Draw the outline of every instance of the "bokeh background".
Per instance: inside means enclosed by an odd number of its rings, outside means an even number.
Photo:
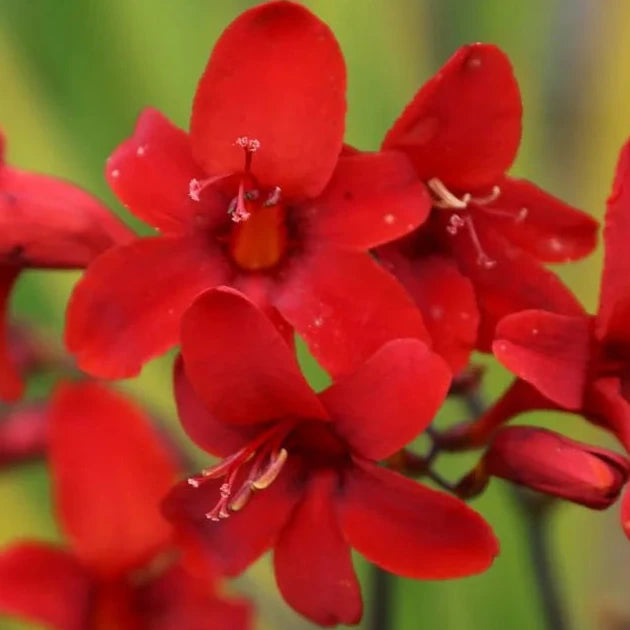
[[[511,58],[522,89],[525,113],[523,143],[512,173],[529,178],[571,203],[601,218],[618,150],[630,131],[630,1],[554,0],[312,0],[305,3],[333,28],[346,55],[349,77],[347,141],[363,149],[376,149],[387,129],[422,82],[432,75],[459,45],[473,41],[494,42],[503,48]],[[231,0],[0,0],[0,123],[8,138],[8,160],[18,166],[71,179],[97,195],[128,219],[103,180],[104,161],[113,148],[131,132],[136,116],[144,106],[152,105],[186,128],[195,87],[215,39],[229,21],[255,1]],[[532,630],[544,627],[521,517],[507,485],[495,481],[488,492],[473,504],[493,524],[502,544],[502,553],[491,570],[482,576],[444,583],[395,580],[395,630],[429,629],[454,630]],[[578,630],[621,630],[630,626],[630,545],[620,533],[618,507],[601,514],[564,504],[554,511],[551,532],[556,576],[574,628]],[[0,546],[19,538],[59,539],[49,501],[46,467],[36,464],[0,473]],[[65,304],[76,273],[24,273],[13,302],[15,315],[60,338]],[[278,599],[267,562],[262,561],[231,588],[252,594],[260,606],[259,628],[269,630],[310,628]],[[169,390],[169,357],[149,365],[139,379],[120,384],[166,418],[178,437]],[[590,309],[596,305],[601,253],[560,271]],[[575,436],[602,442],[602,437],[576,417],[550,415],[533,419]],[[498,395],[507,375],[494,368],[485,388],[487,398]],[[466,410],[451,404],[441,416],[444,423],[464,419]],[[471,461],[471,457],[446,462],[445,473],[453,475]],[[307,359],[309,377],[320,386],[324,378]],[[0,618],[1,630],[32,627]],[[37,383],[32,389],[41,394],[48,384]],[[368,583],[370,574],[362,565],[362,578]]]

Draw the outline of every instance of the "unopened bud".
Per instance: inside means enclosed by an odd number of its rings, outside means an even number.
[[[516,426],[501,429],[496,435],[483,461],[486,471],[490,474],[550,495],[556,496],[595,509],[605,509],[614,502],[628,479],[630,463],[627,459],[611,451],[595,447],[572,440],[558,433],[534,427]]]

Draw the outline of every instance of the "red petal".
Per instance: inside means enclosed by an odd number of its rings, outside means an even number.
[[[106,176],[111,187],[122,202],[138,217],[164,233],[179,234],[187,232],[201,221],[208,224],[218,220],[224,220],[227,207],[224,198],[211,187],[205,189],[201,202],[194,201],[189,194],[190,183],[193,178],[201,180],[204,176],[198,165],[194,162],[188,134],[174,125],[158,111],[148,108],[143,111],[139,118],[133,135],[119,146],[107,161]]]
[[[182,359],[180,354],[174,363],[174,391],[177,405],[178,415],[183,427],[191,439],[204,450],[214,455],[225,457],[241,449],[254,436],[258,429],[242,426],[227,425],[209,411],[195,391],[185,373]]]
[[[473,44],[461,47],[434,77],[422,87],[386,136],[383,147],[404,150],[411,158],[421,179],[438,178],[449,187],[467,191],[493,184],[513,162],[520,141],[522,108],[519,91],[509,60],[496,46],[484,44]]]
[[[188,551],[192,552],[191,561],[197,570],[202,557],[221,574],[235,576],[242,572],[274,544],[278,534],[288,519],[294,506],[300,495],[295,479],[294,468],[290,457],[276,480],[267,488],[254,494],[240,511],[232,512],[229,518],[216,522],[204,517],[216,504],[220,497],[220,488],[224,480],[207,480],[197,488],[183,481],[170,492],[163,505],[164,514],[176,525]]]
[[[425,221],[431,208],[431,200],[423,184],[419,181],[411,164],[403,153],[391,152],[363,153],[346,157],[341,157],[330,184],[308,210],[312,225],[310,237],[317,241],[331,242],[338,246],[361,250],[365,250],[393,240],[408,233]]]
[[[591,331],[589,318],[584,316],[570,317],[547,312],[530,310],[514,314],[503,319],[496,328],[496,340],[493,344],[493,352],[500,362],[519,377],[532,384],[555,403],[567,409],[579,409],[582,404],[590,356]]]
[[[213,249],[208,242],[189,238],[150,238],[136,241],[126,246],[110,250],[92,264],[74,290],[68,307],[66,329],[66,344],[83,370],[105,378],[119,378],[137,375],[145,361],[163,353],[178,342],[182,313],[202,291],[221,283],[229,273],[228,264],[219,249]]]
[[[274,548],[274,564],[277,583],[284,598],[291,607],[320,626],[333,626],[342,623],[355,625],[360,621],[362,614],[362,602],[360,588],[354,570],[349,546],[340,530],[333,499],[337,477],[334,473],[320,473],[310,479],[305,495],[294,511],[291,518],[282,531]]]
[[[479,316],[476,299],[472,283],[460,273],[455,262],[444,256],[436,255],[422,256],[411,258],[403,254],[397,245],[378,249],[378,256],[384,267],[394,275],[403,285],[423,314],[425,324],[431,336],[433,350],[447,361],[454,373],[460,371],[467,365],[471,352],[475,345],[479,323]]]
[[[168,541],[171,529],[160,514],[159,503],[175,482],[177,471],[168,452],[151,428],[149,418],[138,408],[119,394],[115,393],[96,383],[86,383],[79,385],[64,385],[56,392],[51,412],[50,457],[56,503],[64,528],[77,554],[86,565],[106,576],[110,577],[138,566],[145,562]]]
[[[344,60],[334,36],[328,27],[305,8],[290,2],[269,2],[243,13],[225,31],[215,46],[196,93],[191,123],[191,136],[195,157],[209,174],[243,171],[245,161],[243,150],[234,143],[239,137],[247,136],[260,142],[260,148],[253,157],[252,172],[265,187],[279,186],[286,197],[315,197],[328,182],[342,147],[344,128],[346,78]]]
[[[84,630],[87,618],[91,583],[83,570],[73,557],[63,550],[36,543],[22,543],[4,550],[0,554],[0,613],[13,615],[60,630]]]
[[[289,417],[328,419],[325,411],[303,377],[294,354],[274,325],[258,308],[243,295],[230,289],[217,289],[206,293],[197,300],[184,317],[182,328],[182,351],[186,372],[198,394],[214,417],[224,423],[251,424]]]
[[[151,630],[246,630],[253,627],[251,606],[244,600],[231,600],[218,596],[207,581],[196,579],[189,575],[180,566],[176,566],[148,585],[141,596],[140,607],[145,613],[145,626]]]
[[[582,315],[584,311],[577,299],[555,274],[546,269],[527,253],[514,247],[494,231],[492,223],[487,221],[478,215],[474,220],[475,228],[482,247],[487,256],[496,263],[490,270],[478,263],[478,252],[467,230],[463,230],[453,238],[452,245],[453,252],[462,272],[473,282],[482,318],[479,331],[478,348],[486,352],[490,348],[497,323],[504,317],[516,312],[529,309],[543,310],[566,315]]]
[[[343,377],[320,394],[320,398],[334,419],[336,431],[344,437],[355,452],[369,459],[376,460],[384,459],[405,446],[429,425],[445,398],[451,381],[451,373],[446,363],[437,355],[433,353],[420,341],[411,339],[400,339],[389,342],[370,358],[353,374]]]
[[[501,193],[498,199],[487,207],[489,212],[496,210],[517,217],[525,208],[528,214],[521,220],[498,216],[493,222],[493,227],[507,239],[542,262],[566,262],[581,258],[592,252],[596,245],[599,223],[587,214],[568,205],[537,187],[529,181],[506,177],[500,184]]]
[[[601,283],[600,302],[596,325],[596,333],[599,338],[614,341],[630,342],[630,334],[628,324],[630,320],[630,258],[628,254],[628,244],[630,240],[630,140],[621,150],[611,194],[608,200],[604,231],[605,251],[604,267]]]
[[[67,268],[83,268],[96,256],[113,245],[128,242],[133,236],[132,232],[127,228],[96,199],[72,184],[52,177],[25,172],[12,168],[4,167],[0,172],[0,259],[24,267]]]
[[[0,399],[9,402],[20,398],[23,392],[24,384],[9,346],[9,332],[8,328],[9,312],[9,299],[11,291],[20,271],[19,267],[0,265]]]
[[[498,544],[490,528],[480,516],[461,501],[449,495],[429,489],[396,473],[371,465],[356,467],[346,476],[344,496],[339,500],[342,528],[350,544],[369,560],[384,569],[401,576],[417,579],[442,579],[460,577],[482,572],[490,566],[498,551]]]
[[[324,368],[335,376],[352,371],[386,342],[396,338],[418,338],[424,341],[429,341],[420,313],[402,287],[367,254],[336,250],[318,250],[294,262],[292,272],[273,301],[280,312],[304,339],[312,353]]]

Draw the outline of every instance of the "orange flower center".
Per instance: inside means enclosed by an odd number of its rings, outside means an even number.
[[[246,220],[236,223],[232,228],[230,236],[229,248],[231,256],[238,266],[248,271],[256,271],[269,269],[277,265],[285,253],[287,246],[286,210],[283,204],[267,205],[256,202],[246,202],[246,206],[249,216]]]

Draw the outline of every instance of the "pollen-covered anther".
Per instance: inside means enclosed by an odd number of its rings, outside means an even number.
[[[255,152],[260,149],[261,144],[259,140],[255,138],[250,138],[247,136],[242,136],[236,139],[235,144],[240,147],[251,153]]]
[[[280,200],[282,192],[280,187],[276,186],[272,190],[269,194],[266,200],[264,201],[263,206],[268,207],[273,206],[278,204]]]
[[[433,178],[428,180],[427,184],[435,196],[433,205],[440,208],[463,209],[467,207],[470,195],[465,195],[461,198],[459,198],[449,191],[443,182],[437,178]]]
[[[288,457],[288,453],[286,449],[282,448],[279,452],[272,455],[268,464],[262,472],[252,483],[252,489],[261,490],[268,488],[276,479],[281,471]]]
[[[201,192],[206,188],[225,178],[230,176],[232,174],[223,174],[208,178],[203,180],[199,180],[195,178],[191,179],[189,183],[189,197],[194,201],[199,202]]]
[[[452,193],[440,179],[436,178],[432,178],[426,183],[434,195],[433,205],[436,207],[450,209],[466,209],[471,203],[478,206],[483,206],[491,203],[495,201],[500,197],[501,191],[499,186],[493,186],[492,190],[488,195],[476,197],[469,193],[463,194],[461,198]]]

